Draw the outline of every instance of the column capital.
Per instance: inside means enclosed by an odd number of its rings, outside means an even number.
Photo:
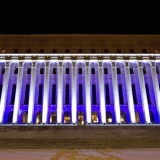
[[[138,67],[142,67],[143,64],[142,61],[137,61]]]
[[[11,63],[10,61],[6,61],[6,66],[9,67]]]
[[[37,62],[38,61],[32,61],[32,67],[35,67]]]
[[[23,62],[25,61],[19,61],[19,67],[22,67],[24,63]]]
[[[72,61],[72,67],[75,67],[76,65],[76,61]]]
[[[129,67],[129,61],[124,61],[124,65],[125,67]]]
[[[89,67],[89,61],[85,61],[85,67]]]
[[[155,61],[150,61],[151,67],[155,67],[156,65]]]
[[[50,61],[48,60],[45,61],[45,66],[48,67],[49,67],[50,63]]]
[[[58,66],[61,67],[63,66],[63,61],[58,61]]]
[[[103,63],[103,61],[101,60],[98,61],[98,66],[101,67],[102,67]]]
[[[111,61],[111,65],[112,67],[116,67],[116,61]]]

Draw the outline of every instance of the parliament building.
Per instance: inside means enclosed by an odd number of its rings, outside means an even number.
[[[105,34],[107,35],[95,34],[61,34],[46,34],[42,35],[36,34],[20,35],[4,34],[0,36],[0,125],[69,125],[113,125],[120,124],[124,125],[128,124],[133,125],[137,124],[139,125],[148,124],[152,125],[160,123],[160,56],[159,52],[160,46],[160,35],[120,35]]]

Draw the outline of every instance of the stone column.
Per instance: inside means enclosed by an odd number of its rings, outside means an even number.
[[[14,106],[13,119],[13,123],[18,123],[18,113],[20,104],[21,92],[22,85],[23,73],[24,66],[22,65],[24,64],[23,61],[19,61],[18,74],[17,82],[16,86],[16,90],[15,99]]]
[[[132,89],[131,85],[131,81],[129,67],[129,61],[126,61],[124,62],[125,66],[125,73],[126,87],[127,92],[128,104],[129,111],[130,115],[131,123],[135,123],[135,113],[133,99]]]
[[[30,89],[29,98],[28,113],[28,123],[33,123],[33,111],[34,107],[35,93],[36,79],[36,74],[37,66],[35,65],[37,65],[36,61],[32,61],[32,67],[31,74]]]
[[[150,123],[150,119],[148,105],[147,97],[146,92],[145,84],[144,80],[143,71],[142,67],[143,67],[142,61],[138,61],[137,65],[138,63],[138,75],[140,86],[141,96],[142,100],[143,110],[145,115],[145,119],[146,123]]]
[[[158,112],[159,118],[159,123],[160,121],[160,95],[159,86],[158,79],[156,71],[156,65],[155,61],[151,61],[150,66],[151,64],[151,69],[152,79],[154,90],[155,97],[156,101],[156,104]]]
[[[72,61],[72,105],[71,103],[72,107],[72,123],[76,123],[77,121],[77,88],[76,81],[77,83],[76,78],[77,80],[76,75],[76,61]]]
[[[63,61],[59,61],[58,64],[58,91],[57,106],[57,123],[62,123],[62,110],[63,100],[62,96],[63,88]]]
[[[116,65],[116,61],[111,61],[112,71],[112,85],[113,89],[114,103],[114,107],[116,118],[116,123],[121,123],[120,116],[120,110],[119,95],[118,89],[117,74]]]
[[[86,96],[85,94],[86,98],[86,117],[87,123],[91,123],[91,95],[90,90],[91,92],[90,85],[90,66],[89,61],[85,61],[85,86]]]
[[[47,123],[47,119],[48,107],[49,91],[49,84],[50,70],[50,61],[46,61],[45,64],[45,68],[44,81],[44,85],[43,100],[43,110],[42,115],[43,113],[42,118],[42,123]]]
[[[9,77],[10,73],[10,61],[6,61],[5,71],[3,83],[2,91],[1,95],[0,108],[0,123],[3,123],[3,118],[6,105],[6,101],[8,88]]]
[[[106,123],[106,111],[105,102],[104,87],[104,76],[103,65],[103,61],[98,61],[98,67],[99,65],[98,69],[99,83],[99,87],[100,101],[100,105],[101,115],[101,119],[102,123]]]

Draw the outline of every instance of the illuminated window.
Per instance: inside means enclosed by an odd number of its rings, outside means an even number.
[[[112,113],[108,111],[106,113],[106,119],[107,123],[112,123]]]
[[[92,123],[98,123],[99,119],[98,121],[98,113],[96,112],[92,112]]]
[[[121,123],[126,123],[126,113],[125,112],[121,112]]]
[[[70,112],[68,111],[67,110],[64,114],[64,123],[70,123]]]
[[[159,53],[159,49],[155,49],[155,53]]]
[[[136,111],[135,113],[135,117],[136,123],[139,123],[140,121],[140,116],[138,112]]]
[[[42,112],[38,111],[40,112],[37,112],[36,117],[36,124],[38,124],[42,123]]]
[[[23,112],[22,119],[22,123],[27,123],[28,112],[27,114],[27,112]]]
[[[8,123],[12,123],[13,115],[13,111],[10,111],[8,115]]]
[[[78,112],[78,124],[80,125],[84,125],[84,112]]]
[[[52,112],[50,115],[50,123],[56,123],[57,121],[57,117],[56,112]]]

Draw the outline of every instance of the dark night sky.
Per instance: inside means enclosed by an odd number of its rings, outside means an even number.
[[[136,3],[129,0],[128,4],[122,4],[122,2],[113,2],[113,4],[105,4],[92,2],[92,4],[85,4],[76,2],[71,5],[67,3],[65,4],[46,4],[42,3],[34,4],[26,4],[24,3],[16,5],[17,4],[13,4],[8,5],[6,9],[3,6],[0,11],[0,17],[1,21],[0,26],[0,34],[56,34],[91,34],[160,34],[160,27],[159,8],[157,4],[153,4],[145,2],[145,4]]]

